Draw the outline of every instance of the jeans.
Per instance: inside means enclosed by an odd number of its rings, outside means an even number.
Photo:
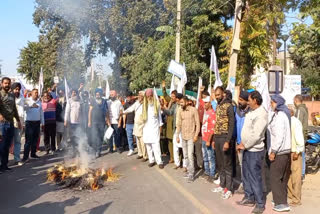
[[[0,122],[0,127],[2,134],[2,141],[0,144],[0,148],[1,166],[2,168],[6,168],[8,164],[9,151],[12,141],[14,134],[14,125],[8,122]]]
[[[206,174],[212,177],[215,175],[215,155],[214,151],[211,146],[206,146],[206,142],[204,141],[202,141],[202,150],[204,165],[205,174]]]
[[[302,152],[302,176],[305,176],[306,172],[306,159],[305,152]]]
[[[245,193],[245,198],[250,200],[256,203],[256,205],[260,208],[264,208],[265,206],[265,202],[263,192],[262,173],[262,169],[264,157],[264,152],[266,151],[252,152],[245,150],[243,153],[243,158],[242,162],[243,170],[242,180]]]
[[[93,144],[92,146],[95,152],[100,154],[101,152],[103,140],[105,128],[105,124],[103,123],[93,123],[92,126],[92,144]]]
[[[26,160],[29,158],[30,150],[31,148],[31,156],[35,156],[36,155],[36,151],[37,143],[39,138],[40,132],[40,121],[26,121],[25,126],[26,128],[25,133],[25,137],[26,141],[24,147],[24,155],[23,159]]]
[[[14,128],[14,149],[13,153],[14,155],[14,159],[16,162],[20,161],[21,144],[21,130],[17,128]]]
[[[194,165],[194,146],[193,139],[189,139],[191,140],[182,140],[182,146],[184,158],[184,160],[186,163],[190,178],[194,176],[194,170],[195,172]]]
[[[127,137],[129,148],[129,150],[134,150],[133,143],[133,130],[134,124],[126,124],[126,131]]]
[[[56,123],[46,123],[44,127],[44,142],[46,151],[55,151],[56,149]]]
[[[113,148],[115,144],[118,150],[120,148],[121,140],[120,131],[122,131],[118,128],[118,124],[111,124],[111,128],[112,127],[114,131],[109,142],[110,151],[113,152]]]

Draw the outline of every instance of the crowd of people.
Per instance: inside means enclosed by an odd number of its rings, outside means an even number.
[[[104,98],[103,89],[97,88],[92,96],[85,90],[82,83],[78,89],[72,89],[70,96],[61,88],[53,87],[39,95],[39,91],[35,89],[21,93],[21,84],[4,77],[1,81],[0,102],[0,143],[1,173],[12,170],[8,166],[9,149],[13,145],[14,162],[18,165],[24,165],[29,158],[38,159],[37,152],[39,148],[40,134],[43,130],[45,151],[48,155],[65,150],[68,146],[77,156],[75,147],[84,137],[90,146],[90,150],[98,159],[101,155],[105,131],[109,126],[114,130],[107,144],[108,149],[107,153],[122,152],[128,147],[128,156],[135,155],[150,167],[157,165],[160,169],[164,168],[166,161],[175,169],[182,168],[187,182],[192,183],[200,172],[200,177],[215,186],[211,191],[221,195],[222,199],[228,199],[234,194],[244,194],[243,198],[237,205],[254,207],[251,213],[263,213],[269,186],[273,197],[274,211],[290,211],[290,206],[301,206],[301,186],[305,168],[303,158],[308,122],[308,111],[303,103],[301,94],[294,97],[295,105],[288,108],[283,97],[279,95],[271,96],[271,112],[262,105],[264,101],[257,90],[240,90],[237,104],[233,100],[232,93],[219,86],[210,93],[201,86],[199,99],[195,102],[175,90],[168,96],[165,83],[162,83],[163,96],[158,97],[154,89],[141,90],[136,97],[130,91],[126,96],[125,101],[119,97],[116,91],[111,90],[109,99]],[[22,131],[26,134],[22,159],[20,159]]]

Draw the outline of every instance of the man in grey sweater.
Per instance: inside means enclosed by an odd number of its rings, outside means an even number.
[[[263,213],[265,206],[265,202],[263,194],[262,174],[261,172],[264,154],[264,146],[265,132],[267,128],[268,122],[268,114],[262,105],[262,95],[257,91],[253,91],[255,92],[250,93],[248,101],[251,111],[248,113],[246,115],[243,127],[241,133],[241,143],[237,147],[237,151],[244,150],[243,155],[243,160],[242,164],[243,170],[243,184],[245,195],[242,201],[237,202],[238,205],[248,206],[253,207],[255,204],[255,207],[252,213]]]

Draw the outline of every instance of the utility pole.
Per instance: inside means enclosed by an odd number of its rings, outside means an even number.
[[[175,57],[175,61],[179,63],[180,61],[180,38],[181,22],[181,0],[177,0],[177,21],[176,38],[176,44]]]
[[[242,14],[242,0],[236,0],[235,13],[235,18],[233,33],[233,38],[231,50],[230,64],[229,67],[228,84],[228,88],[234,95],[235,88],[236,76],[237,62],[238,52],[240,51],[240,47],[241,41],[239,38],[240,32],[240,22]]]

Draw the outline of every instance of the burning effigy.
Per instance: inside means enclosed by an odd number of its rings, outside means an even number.
[[[58,164],[51,168],[47,172],[47,179],[49,182],[53,182],[60,186],[64,188],[69,188],[83,190],[87,189],[88,190],[97,190],[103,187],[105,182],[113,182],[119,180],[119,175],[113,172],[111,168],[107,170],[103,169],[104,168],[98,169],[84,169],[79,167],[75,165],[66,166],[62,164]]]

